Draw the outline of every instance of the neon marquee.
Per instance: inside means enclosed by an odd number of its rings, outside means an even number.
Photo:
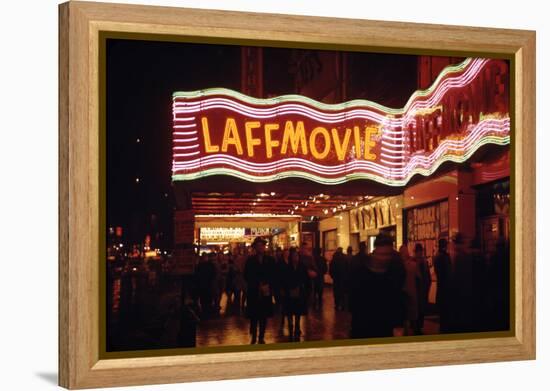
[[[445,161],[464,162],[479,148],[486,144],[507,145],[510,141],[510,121],[508,111],[508,66],[501,60],[467,59],[460,64],[446,68],[429,89],[415,92],[403,109],[392,109],[367,100],[355,100],[338,104],[325,104],[296,94],[266,99],[257,99],[226,89],[212,89],[190,92],[176,92],[173,96],[173,181],[191,180],[212,175],[230,175],[254,182],[263,182],[292,177],[299,177],[326,184],[336,184],[355,179],[367,179],[393,186],[403,186],[416,174],[429,176]]]

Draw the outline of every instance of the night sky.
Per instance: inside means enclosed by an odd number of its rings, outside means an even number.
[[[171,185],[171,149],[172,117],[171,108],[173,92],[218,87],[223,87],[239,91],[241,86],[241,57],[240,46],[157,42],[107,39],[107,70],[107,227],[122,226],[124,230],[124,240],[129,243],[141,242],[146,233],[164,232],[164,240],[159,243],[162,247],[170,247],[172,231],[172,214],[175,203]],[[417,87],[417,57],[408,55],[394,55],[363,53],[353,53],[348,57],[349,71],[347,94],[349,100],[359,98],[370,99],[391,107],[402,107]],[[264,52],[264,95],[295,94],[291,62],[299,50],[293,49],[267,48]]]

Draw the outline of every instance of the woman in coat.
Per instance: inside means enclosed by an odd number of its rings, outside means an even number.
[[[289,262],[287,268],[287,272],[284,281],[284,293],[285,303],[284,307],[286,315],[288,319],[289,335],[290,341],[300,341],[301,332],[300,325],[300,317],[307,314],[307,289],[309,282],[309,277],[307,272],[307,268],[300,260],[298,252],[296,248],[291,248],[289,254]]]

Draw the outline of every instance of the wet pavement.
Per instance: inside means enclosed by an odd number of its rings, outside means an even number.
[[[240,311],[233,306],[227,306],[227,298],[224,293],[221,304],[220,316],[215,318],[201,321],[197,330],[197,347],[208,346],[239,345],[250,343],[249,326],[249,321]],[[348,338],[351,317],[347,311],[335,311],[332,296],[332,288],[327,288],[324,293],[324,302],[320,310],[310,307],[307,315],[300,318],[301,341],[312,341],[342,339]],[[265,337],[266,343],[289,342],[288,324],[285,317],[283,324],[280,310],[276,310],[274,316],[268,319]]]
[[[181,282],[176,279],[153,283],[145,277],[135,276],[131,278],[115,279],[111,284],[108,304],[111,309],[108,316],[108,351],[115,351],[185,347],[192,339],[192,327],[187,326],[189,318],[181,309]],[[225,292],[221,298],[219,315],[201,319],[196,325],[196,347],[203,347],[245,345],[250,343],[249,322],[237,305],[228,302]],[[349,338],[351,316],[348,311],[335,310],[332,289],[330,285],[324,289],[322,306],[317,309],[310,306],[307,315],[301,317],[301,341],[325,341]],[[280,311],[277,306],[273,317],[268,319],[265,338],[266,343],[289,342],[289,335],[287,321],[282,322]],[[437,316],[428,316],[425,321],[424,334],[437,334],[439,328]]]

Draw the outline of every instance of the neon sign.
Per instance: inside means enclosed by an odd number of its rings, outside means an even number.
[[[466,161],[477,149],[486,144],[507,145],[510,141],[510,120],[508,112],[508,67],[505,61],[475,58],[445,69],[429,89],[415,92],[403,109],[392,109],[367,100],[355,100],[338,104],[325,104],[296,94],[266,99],[257,99],[226,89],[212,89],[190,92],[177,92],[173,94],[173,181],[190,180],[212,175],[230,175],[254,182],[263,182],[292,177],[304,178],[325,184],[336,184],[355,179],[367,179],[394,186],[403,186],[416,174],[429,176],[444,162],[449,161],[460,163]]]

